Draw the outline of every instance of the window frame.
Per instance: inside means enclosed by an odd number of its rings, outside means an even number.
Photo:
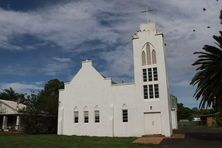
[[[154,95],[153,84],[149,84],[148,86],[149,94],[149,99],[154,99]]]
[[[79,112],[75,110],[74,113],[74,123],[79,123]]]
[[[89,111],[86,110],[83,112],[84,116],[84,123],[89,123]]]
[[[158,81],[158,71],[157,67],[153,67],[153,79],[154,81]]]
[[[143,85],[143,93],[144,99],[148,99],[148,86],[147,85]]]
[[[127,123],[128,121],[128,109],[122,109],[122,122]]]
[[[148,81],[150,82],[154,79],[153,78],[152,68],[147,68]]]
[[[158,84],[154,84],[154,94],[155,98],[160,98],[159,87],[159,85]]]
[[[100,123],[100,111],[98,110],[94,110],[94,122],[96,123]]]
[[[145,67],[143,70],[142,68],[143,78],[143,82],[147,82],[148,78],[147,80],[147,69]]]

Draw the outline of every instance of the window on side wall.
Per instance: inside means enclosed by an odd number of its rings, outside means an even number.
[[[99,110],[95,110],[95,123],[99,123],[100,121],[100,117]]]
[[[122,109],[122,121],[124,122],[128,122],[128,110],[126,109]]]
[[[79,122],[79,118],[78,111],[74,111],[74,123],[78,123]]]
[[[89,121],[89,112],[88,111],[84,111],[84,123],[88,123]]]

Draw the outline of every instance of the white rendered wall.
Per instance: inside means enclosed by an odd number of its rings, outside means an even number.
[[[111,89],[110,91],[111,80],[105,80],[92,66],[90,61],[83,63],[83,67],[81,69],[70,83],[70,84],[65,85],[65,90],[62,94],[61,101],[64,107],[63,128],[63,134],[68,135],[74,135],[72,134],[78,135],[101,136],[112,136],[112,125],[110,121],[112,114],[112,110],[110,106],[112,99],[110,96]],[[94,123],[94,109],[97,104],[100,110],[100,117],[101,123]],[[87,106],[89,113],[89,123],[84,123],[83,116],[83,110]],[[73,113],[76,106],[79,112],[79,123],[74,123],[74,118]]]
[[[177,115],[177,110],[175,109],[176,110],[171,110],[172,126],[172,129],[178,129]]]

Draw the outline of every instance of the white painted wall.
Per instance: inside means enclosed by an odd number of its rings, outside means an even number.
[[[124,137],[129,136],[140,136],[145,134],[145,127],[144,114],[149,113],[150,114],[160,112],[161,121],[160,125],[161,133],[166,136],[170,136],[172,132],[171,125],[171,115],[168,97],[168,86],[165,61],[165,57],[163,41],[163,37],[161,33],[156,32],[155,24],[150,24],[142,24],[140,27],[141,32],[137,32],[136,39],[134,35],[133,43],[134,63],[134,70],[135,82],[131,84],[112,84],[110,78],[105,78],[92,66],[92,62],[88,60],[83,62],[80,70],[69,84],[66,84],[64,90],[60,90],[59,97],[58,130],[58,135],[78,135],[101,136],[120,136]],[[141,52],[142,46],[148,41],[154,45],[157,55],[157,63],[159,80],[158,80],[160,95],[160,99],[144,100],[143,95],[142,67],[141,58]],[[122,109],[123,105],[126,105],[128,110],[128,122],[122,122]],[[98,106],[100,113],[100,123],[94,123],[94,110],[95,106]],[[89,123],[83,123],[83,112],[86,106],[89,112]],[[74,115],[73,113],[76,106],[79,112],[79,123],[74,123]],[[154,115],[153,118],[157,118]]]
[[[172,123],[172,129],[178,129],[177,115],[177,110],[176,109],[172,109],[171,111]]]

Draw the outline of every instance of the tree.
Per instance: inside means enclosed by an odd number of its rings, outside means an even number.
[[[64,88],[64,84],[63,82],[58,80],[59,79],[52,79],[54,80],[50,80],[45,84],[44,89],[37,94],[33,94],[29,96],[29,102],[25,111],[26,115],[28,115],[23,118],[23,122],[25,123],[25,131],[29,133],[56,133],[57,127],[58,108],[59,90],[60,89]]]
[[[197,67],[196,70],[197,71],[192,80],[190,84],[195,86],[197,87],[194,96],[197,100],[201,100],[200,102],[200,106],[201,108],[210,107],[212,106],[216,111],[222,112],[222,82],[222,31],[220,31],[220,35],[218,36],[214,35],[213,38],[216,42],[216,46],[206,45],[203,47],[203,51],[199,52],[195,52],[194,54],[198,55],[198,57],[197,61],[192,64],[192,65]],[[221,10],[220,19],[221,19],[222,12]]]
[[[192,114],[192,110],[190,108],[186,107],[181,103],[178,103],[177,106],[177,112],[178,120],[187,119],[188,120],[192,120],[193,115]]]
[[[222,25],[222,9],[220,12],[220,21]]]
[[[57,115],[58,111],[58,105],[59,93],[59,89],[63,89],[64,88],[64,84],[63,82],[58,80],[59,79],[52,79],[54,80],[49,80],[47,84],[45,84],[44,89],[38,95],[38,104],[37,104],[40,110],[53,115]]]
[[[1,93],[0,94],[0,99],[14,101],[18,101],[20,103],[24,103],[25,105],[26,102],[25,95],[21,93],[17,93],[11,88],[7,89],[3,89]]]

